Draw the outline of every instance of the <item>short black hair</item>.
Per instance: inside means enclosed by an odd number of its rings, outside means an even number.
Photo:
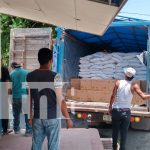
[[[42,65],[47,64],[51,59],[52,61],[53,55],[52,49],[51,51],[49,48],[48,48],[41,48],[38,53],[38,60],[41,66]]]
[[[134,75],[133,77],[127,77],[126,75],[126,77],[128,81],[132,81],[134,79]]]
[[[16,68],[20,68],[22,66],[16,62],[12,62],[11,65],[11,67],[15,69]]]

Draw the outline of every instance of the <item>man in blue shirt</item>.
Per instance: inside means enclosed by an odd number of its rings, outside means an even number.
[[[23,88],[23,83],[27,82],[26,81],[26,77],[28,73],[28,71],[22,68],[20,64],[18,64],[15,62],[14,61],[11,65],[11,66],[13,70],[10,75],[12,83],[12,99],[13,97],[12,104],[13,108],[14,124],[14,131],[17,135],[20,131],[20,114],[22,110],[22,103],[23,101],[27,101],[27,99],[22,99],[24,95],[25,96],[27,97],[27,88]],[[28,115],[26,114],[25,113],[26,130],[26,134],[30,134],[32,133],[32,129],[30,123],[29,125]]]

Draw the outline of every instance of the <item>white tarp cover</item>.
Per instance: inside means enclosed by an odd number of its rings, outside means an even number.
[[[7,14],[20,17],[29,19],[42,22],[47,23],[66,28],[73,29],[90,33],[101,35],[105,32],[107,28],[110,24],[114,18],[123,6],[125,4],[126,0],[122,0],[122,4],[118,7],[104,4],[90,1],[88,0],[0,0],[0,13]]]

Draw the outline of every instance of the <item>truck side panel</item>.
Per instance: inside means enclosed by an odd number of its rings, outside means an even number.
[[[9,61],[10,63],[14,61],[15,61],[22,64],[24,67],[25,68],[29,70],[33,70],[39,68],[39,64],[38,61],[37,56],[39,49],[45,47],[49,48],[50,46],[51,33],[51,29],[49,28],[29,28],[31,29],[26,28],[22,29],[15,29],[11,30],[10,47],[10,56]]]

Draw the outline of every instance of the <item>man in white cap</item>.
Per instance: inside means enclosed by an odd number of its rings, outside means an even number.
[[[117,150],[117,145],[119,130],[120,132],[120,150],[125,150],[125,149],[127,134],[130,122],[131,110],[131,104],[134,92],[135,92],[144,100],[146,100],[150,99],[150,94],[148,95],[142,92],[139,86],[139,85],[134,82],[132,82],[133,79],[136,74],[136,70],[133,68],[126,68],[125,70],[124,68],[125,79],[116,81],[115,87],[114,87],[110,102],[109,109],[109,111],[112,116],[112,130],[113,146],[113,150]]]

